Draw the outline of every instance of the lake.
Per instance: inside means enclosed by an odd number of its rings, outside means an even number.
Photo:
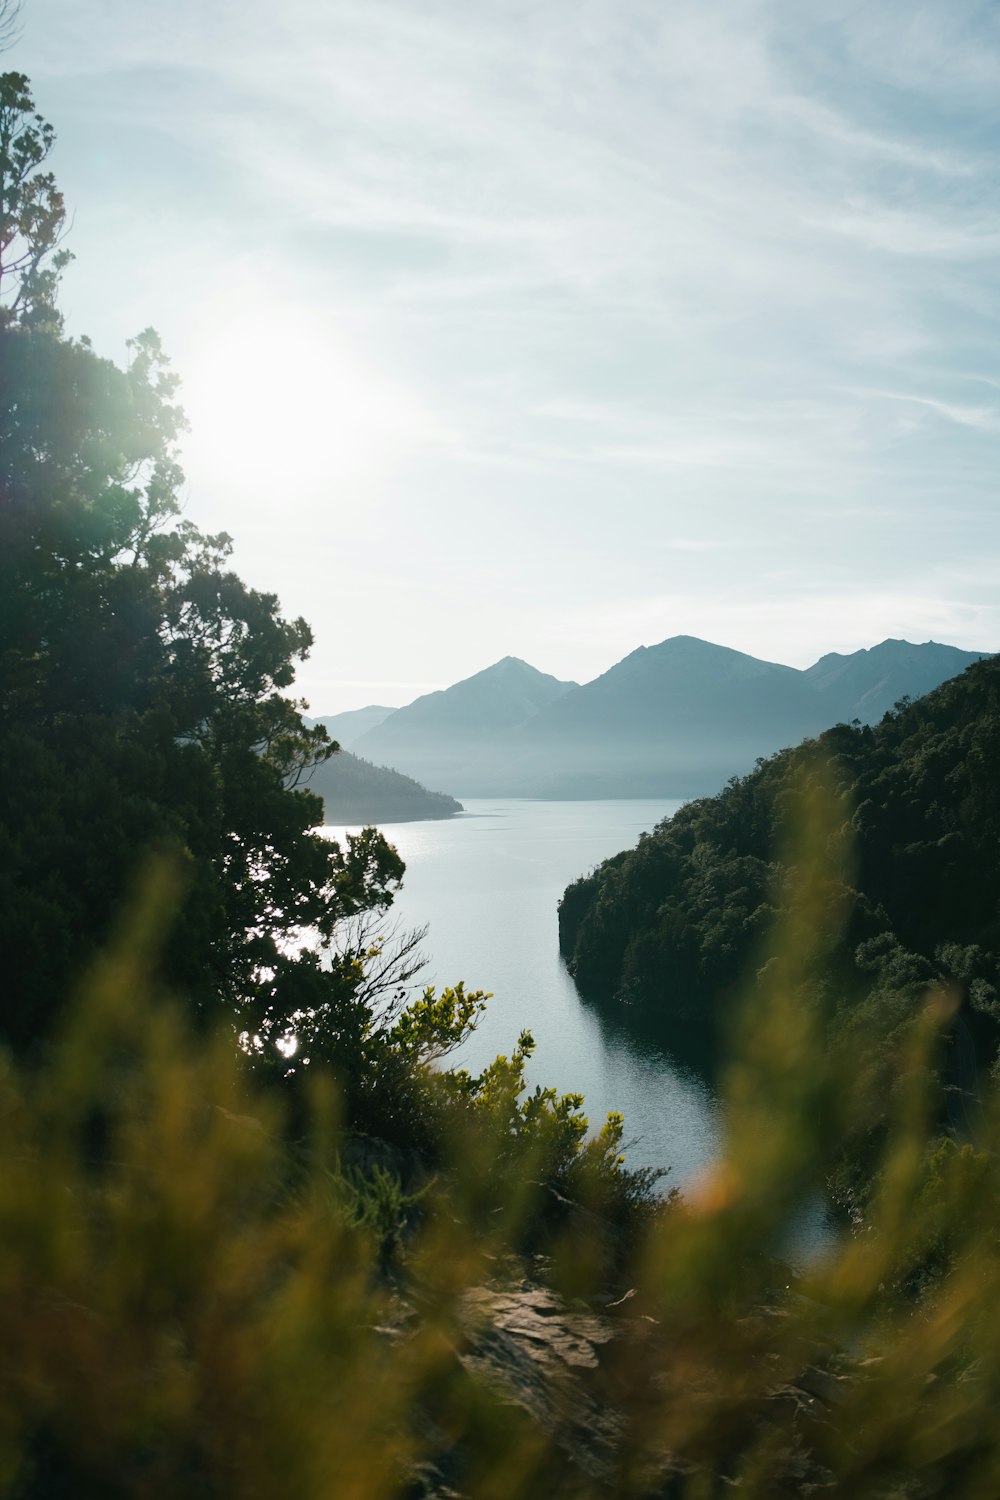
[[[625,1116],[628,1163],[670,1168],[665,1187],[680,1185],[717,1153],[720,1111],[708,1083],[694,1070],[675,1058],[660,1040],[639,1038],[582,1001],[558,951],[557,903],[566,885],[607,857],[637,842],[639,835],[676,810],[680,801],[636,800],[561,802],[467,799],[464,814],[448,820],[381,825],[406,862],[408,872],[392,911],[402,929],[428,925],[424,949],[429,961],[419,980],[440,987],[463,980],[468,988],[492,991],[488,1010],[471,1040],[448,1060],[478,1071],[499,1052],[510,1053],[522,1028],[531,1030],[537,1045],[527,1073],[531,1082],[583,1093],[591,1126],[597,1127],[611,1109]],[[330,828],[332,836],[343,836],[344,828]]]

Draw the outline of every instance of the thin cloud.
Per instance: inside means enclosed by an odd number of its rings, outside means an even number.
[[[265,505],[222,464],[190,464],[192,502],[238,533],[240,566],[315,622],[317,673],[332,684],[356,674],[352,652],[365,652],[371,677],[454,680],[455,610],[488,659],[504,654],[513,613],[551,640],[562,614],[591,642],[568,675],[609,664],[607,648],[579,621],[606,594],[617,644],[688,629],[768,652],[799,612],[814,635],[909,634],[932,616],[931,598],[961,599],[972,543],[995,564],[998,407],[965,382],[995,383],[1000,297],[996,82],[1000,81],[1000,18],[974,0],[914,8],[900,0],[827,0],[819,9],[774,1],[559,0],[513,10],[505,0],[286,0],[179,0],[169,10],[114,0],[89,8],[63,0],[31,0],[17,57],[61,133],[55,168],[77,213],[70,324],[115,354],[124,335],[152,320],[187,374],[216,302],[249,264],[266,272],[245,308],[248,331],[271,297],[317,311],[364,363],[367,445],[399,456],[362,478],[332,461],[338,416],[348,423],[364,393],[318,358],[302,402],[315,414],[316,461],[294,491],[295,522],[310,539],[309,568],[273,545]],[[626,607],[668,586],[674,602],[635,619]],[[739,576],[764,537],[771,571]],[[392,579],[390,608],[372,612],[379,576]],[[342,618],[364,619],[361,641],[342,642]],[[967,629],[951,601],[935,630]],[[375,577],[358,567],[367,546],[379,560]],[[428,414],[415,435],[406,411]]]
[[[852,150],[921,171],[959,179],[973,177],[980,169],[979,165],[956,152],[930,148],[898,138],[886,137],[852,124],[844,115],[817,100],[797,96],[775,99],[772,107],[777,115],[785,116],[834,146],[846,146]]]
[[[994,407],[960,405],[952,402],[911,392],[861,388],[847,389],[848,394],[862,398],[873,397],[877,399],[914,405],[926,408],[957,426],[971,428],[988,433],[1000,433],[1000,408]]]

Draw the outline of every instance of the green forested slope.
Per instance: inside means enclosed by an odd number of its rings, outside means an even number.
[[[1000,662],[985,659],[920,700],[889,713],[878,726],[839,725],[813,740],[761,762],[749,776],[733,780],[718,796],[689,803],[633,850],[622,852],[567,889],[560,907],[560,943],[584,992],[657,1011],[674,1018],[719,1020],[727,997],[743,987],[768,956],[768,936],[776,911],[794,900],[797,872],[789,850],[807,787],[822,779],[835,800],[841,847],[836,899],[831,895],[830,939],[816,983],[833,986],[855,1009],[883,1005],[886,1028],[895,1011],[887,999],[920,990],[935,976],[954,986],[978,1054],[995,1049],[1000,887]]]
[[[323,798],[325,823],[329,824],[382,823],[447,818],[462,811],[461,803],[444,793],[430,791],[412,778],[386,767],[376,765],[345,750],[317,766],[310,777],[309,790]]]

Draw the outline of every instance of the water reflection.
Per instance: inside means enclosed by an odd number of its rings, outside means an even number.
[[[522,1028],[532,1031],[538,1047],[528,1069],[530,1082],[583,1092],[591,1122],[598,1125],[611,1109],[625,1116],[630,1165],[669,1168],[668,1186],[680,1184],[716,1154],[720,1140],[717,1098],[704,1072],[686,1058],[678,1060],[662,1036],[635,1030],[581,1000],[558,952],[556,906],[566,884],[605,858],[630,845],[680,804],[661,800],[590,802],[522,802],[479,799],[468,802],[465,817],[439,822],[387,825],[384,830],[408,863],[404,887],[393,910],[404,929],[428,924],[426,982],[443,985],[461,980],[494,993],[478,1031],[452,1060],[471,1069],[481,1068],[499,1052],[510,1052]]]
[[[670,1078],[668,1098],[678,1107],[667,1124],[668,1141],[698,1129],[698,1111],[682,1091],[686,1085],[707,1102],[711,1124],[694,1142],[694,1169],[718,1154],[722,1146],[723,1121],[719,1095],[725,1065],[710,1027],[687,1022],[672,1022],[665,1016],[642,1007],[609,1014],[591,998],[581,997],[581,1005],[594,1016],[608,1052],[622,1051],[628,1073],[642,1086],[655,1090]],[[792,1214],[780,1239],[771,1247],[775,1254],[799,1265],[828,1246],[835,1231],[830,1209],[823,1193],[810,1187]],[[642,1141],[639,1152],[630,1158],[635,1165],[658,1165],[658,1161],[645,1159]],[[672,1176],[665,1186],[681,1185],[683,1176]]]

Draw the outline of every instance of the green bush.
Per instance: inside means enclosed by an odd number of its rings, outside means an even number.
[[[797,1210],[823,1183],[844,1133],[865,1128],[874,1106],[849,1051],[827,1043],[822,1006],[799,1003],[811,926],[823,918],[823,871],[804,883],[755,999],[727,1085],[725,1152],[684,1194],[645,1216],[644,1231],[613,1263],[591,1254],[596,1217],[586,1206],[588,1190],[621,1174],[618,1120],[587,1145],[577,1098],[521,1089],[527,1042],[478,1076],[433,1074],[454,1138],[418,1194],[387,1167],[343,1168],[342,1098],[321,1065],[302,1084],[309,1125],[291,1130],[280,1090],[260,1084],[230,1034],[193,1036],[184,1013],[159,990],[154,956],[168,894],[160,881],[121,942],[95,968],[42,1064],[5,1059],[0,1084],[0,1342],[0,1493],[25,1500],[194,1495],[312,1497],[591,1495],[786,1495],[981,1497],[1000,1492],[1000,1245],[1000,1104],[991,1097],[966,1144],[935,1140],[934,1050],[952,1004],[942,991],[927,996],[897,1055],[888,1132],[861,1230],[841,1229],[792,1272],[775,1253]],[[582,1432],[566,1387],[564,1420],[513,1399],[488,1369],[460,1357],[469,1340],[466,1300],[477,1287],[519,1284],[525,1273],[548,1278],[570,1308],[600,1310],[611,1329],[594,1369],[576,1371],[594,1424],[615,1417],[601,1468],[573,1461]],[[538,1260],[539,1186],[563,1204]]]

